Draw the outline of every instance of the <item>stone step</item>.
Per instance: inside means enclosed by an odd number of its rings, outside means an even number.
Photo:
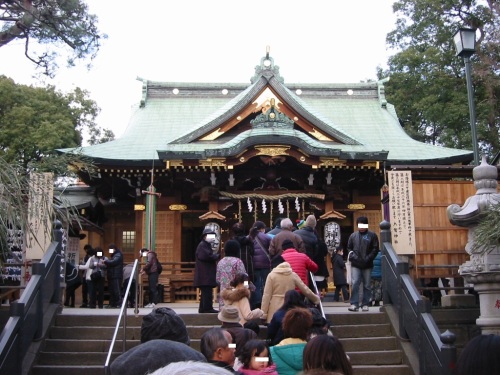
[[[378,311],[370,312],[368,313],[359,312],[355,313],[351,312],[343,314],[326,314],[326,318],[331,322],[333,326],[342,325],[375,324],[387,323],[385,314]],[[76,321],[78,325],[93,326],[97,327],[104,326],[116,326],[117,315],[109,315],[96,317],[95,315],[58,315],[56,318],[56,326],[74,326]],[[187,326],[204,325],[220,325],[220,322],[217,318],[217,314],[185,314],[180,316]],[[142,316],[127,315],[127,326],[141,326],[142,322]]]
[[[107,353],[111,344],[111,340],[92,340],[70,339],[46,339],[43,351],[46,352],[105,352]],[[140,344],[140,340],[127,340],[126,345],[127,350]],[[114,351],[121,351],[123,344],[121,340],[115,342]]]
[[[347,351],[348,356],[349,355],[352,365],[371,365],[375,366],[390,365],[398,365],[402,363],[403,359],[402,354],[400,350],[384,350],[382,351],[361,351],[351,352]]]
[[[79,375],[100,374],[104,374],[104,367],[103,363],[99,365],[35,365],[31,370],[30,375]]]
[[[406,365],[401,364],[399,365],[387,365],[381,366],[367,365],[353,366],[353,371],[354,375],[412,375],[410,368]]]
[[[113,336],[115,329],[114,327],[80,327],[76,326],[68,327],[60,327],[56,326],[51,328],[49,334],[49,338],[54,339],[76,339],[76,338],[84,340],[111,340]],[[140,340],[141,327],[127,327],[126,332],[126,336],[127,340]],[[120,329],[117,335],[117,339],[123,339],[123,330]]]
[[[47,374],[56,375],[63,374],[78,375],[96,371],[102,372],[116,324],[117,315],[94,316],[96,315],[57,315],[55,326],[50,329],[49,338],[45,340],[38,362],[31,371],[31,375]],[[330,314],[326,317],[333,323],[332,331],[342,342],[353,364],[355,375],[411,375],[409,368],[403,364],[403,357],[386,315],[378,311]],[[184,314],[180,316],[186,324],[191,341],[191,347],[198,351],[201,336],[208,328],[221,326],[216,314]],[[127,350],[139,344],[142,320],[142,316],[127,315],[126,344]],[[122,351],[123,329],[120,327],[112,356],[114,360]],[[261,325],[259,338],[265,338],[267,334],[267,326]]]
[[[106,352],[43,352],[42,351],[43,355],[41,355],[37,365],[41,365],[70,366],[76,364],[84,366],[92,365],[95,366],[103,366],[106,360],[108,353]],[[122,353],[120,352],[113,352],[111,358],[111,362]]]

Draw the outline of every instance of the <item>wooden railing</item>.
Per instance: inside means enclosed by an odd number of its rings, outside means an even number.
[[[194,262],[161,262],[163,268],[163,272],[159,277],[159,284],[164,285],[164,290],[163,299],[165,303],[195,301],[197,300],[196,289],[193,285],[194,279]],[[144,274],[140,281],[142,287],[140,289],[141,293],[140,297],[142,302],[144,299],[143,294],[148,291],[148,278]]]

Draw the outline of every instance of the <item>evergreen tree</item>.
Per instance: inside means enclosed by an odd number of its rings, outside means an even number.
[[[71,67],[76,60],[93,59],[99,50],[101,37],[106,39],[106,35],[100,33],[97,26],[97,16],[88,13],[88,5],[83,0],[0,0],[0,48],[16,40],[23,40],[25,44],[25,56],[50,76],[52,77],[57,67],[56,59],[63,50],[68,54],[67,62]]]
[[[18,165],[26,172],[33,168],[33,163],[39,163],[43,160],[46,165],[50,164],[49,156],[54,156],[57,149],[81,146],[83,133],[87,132],[92,143],[100,143],[114,138],[113,132],[97,127],[95,120],[99,110],[96,103],[88,98],[88,93],[78,88],[69,94],[63,94],[51,86],[47,87],[36,87],[16,84],[12,79],[0,75],[0,155],[6,162]],[[50,170],[57,173],[61,170]]]
[[[472,69],[478,140],[480,153],[492,156],[500,150],[500,65],[500,2],[492,0],[487,1],[473,0],[399,0],[394,3],[393,8],[398,17],[396,29],[389,33],[387,39],[388,45],[397,52],[388,60],[388,71],[378,70],[379,79],[390,75],[390,80],[386,85],[386,94],[388,101],[395,105],[402,127],[414,138],[425,142],[456,148],[472,150],[472,143],[464,64],[461,57],[457,57],[453,41],[453,36],[459,27],[477,28],[476,47],[476,54],[472,56]]]

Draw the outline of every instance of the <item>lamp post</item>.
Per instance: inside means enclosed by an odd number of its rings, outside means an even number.
[[[476,29],[464,28],[460,28],[456,33],[453,38],[457,53],[456,55],[462,57],[464,61],[467,85],[468,101],[470,116],[470,122],[472,137],[474,160],[474,164],[475,166],[479,165],[479,155],[477,137],[476,128],[475,111],[472,83],[470,58],[475,52],[475,35]]]

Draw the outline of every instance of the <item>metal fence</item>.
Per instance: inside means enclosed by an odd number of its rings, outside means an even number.
[[[451,375],[456,362],[456,349],[455,344],[456,337],[451,331],[440,332],[431,314],[431,302],[427,299],[423,299],[410,276],[408,263],[400,261],[391,243],[390,222],[384,221],[380,224],[382,249],[383,300],[384,304],[392,304],[399,314],[399,334],[401,338],[409,339],[418,354],[419,360],[420,374],[427,375]]]

